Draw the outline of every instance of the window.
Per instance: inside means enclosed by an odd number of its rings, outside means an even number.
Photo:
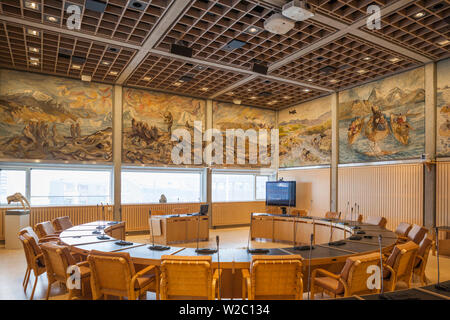
[[[26,196],[26,170],[10,170],[0,169],[0,204],[7,204],[7,197],[13,194],[18,192],[25,196]]]
[[[111,203],[111,170],[79,170],[75,169],[69,170],[51,169],[31,169],[31,201],[32,205],[91,205]]]
[[[255,173],[240,173],[219,172],[213,173],[212,180],[212,202],[244,201],[265,200],[265,184],[269,179],[269,175],[258,175]]]
[[[122,203],[127,204],[152,203],[158,203],[163,193],[169,203],[173,203],[202,202],[202,172],[171,172],[139,171],[130,171],[122,170]]]

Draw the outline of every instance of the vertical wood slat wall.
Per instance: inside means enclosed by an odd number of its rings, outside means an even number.
[[[450,226],[450,163],[440,163],[438,162],[436,166],[436,226]],[[441,233],[440,236],[444,236]]]
[[[250,223],[250,219],[251,213],[266,212],[265,201],[254,201],[252,202],[218,202],[212,204],[212,227],[220,226],[241,225]]]
[[[363,220],[368,216],[384,216],[387,220],[387,229],[394,230],[401,221],[422,225],[423,221],[423,164],[396,164],[394,165],[366,166],[356,167],[339,167],[338,172],[338,209],[344,214],[346,210],[347,202],[350,201],[350,207],[355,205],[355,201],[360,207],[360,212],[363,216]]]
[[[148,218],[149,208],[153,211],[159,211],[160,214],[170,214],[181,211],[187,213],[194,212],[198,212],[201,203],[178,203],[174,204],[155,204],[133,205],[122,205],[122,221],[126,221],[126,231],[148,231]],[[101,207],[93,206],[59,206],[57,207],[33,207],[30,216],[30,224],[33,228],[38,222],[51,221],[57,217],[64,216],[69,216],[73,224],[76,225],[104,219]],[[7,208],[0,208],[0,240],[4,240],[4,214]],[[109,205],[105,207],[105,220],[113,220],[113,207]]]

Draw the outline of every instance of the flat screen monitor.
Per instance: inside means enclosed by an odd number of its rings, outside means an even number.
[[[292,207],[296,206],[296,181],[267,181],[266,184],[266,206]]]
[[[200,210],[199,214],[202,215],[207,215],[208,213],[208,204],[204,204],[206,205],[202,205],[200,206]]]

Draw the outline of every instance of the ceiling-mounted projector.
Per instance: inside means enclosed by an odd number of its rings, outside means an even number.
[[[314,14],[311,9],[310,5],[305,1],[295,0],[294,0],[282,6],[282,12],[283,16],[284,16],[295,21],[303,21],[308,19],[314,16]]]
[[[278,13],[275,13],[267,19],[265,20],[264,25],[265,30],[275,34],[279,34],[281,35],[286,33],[291,30],[294,26],[295,25],[295,21],[289,19]]]

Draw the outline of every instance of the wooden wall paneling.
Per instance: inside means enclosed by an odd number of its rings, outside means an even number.
[[[436,180],[436,226],[450,226],[450,162],[442,163],[438,162],[436,166],[437,177]],[[440,238],[444,239],[444,234],[443,231],[440,235]]]
[[[266,210],[264,201],[253,201],[249,202],[217,202],[212,204],[212,227],[221,226],[241,225],[250,223],[250,219],[251,213],[258,213],[265,212]]]

